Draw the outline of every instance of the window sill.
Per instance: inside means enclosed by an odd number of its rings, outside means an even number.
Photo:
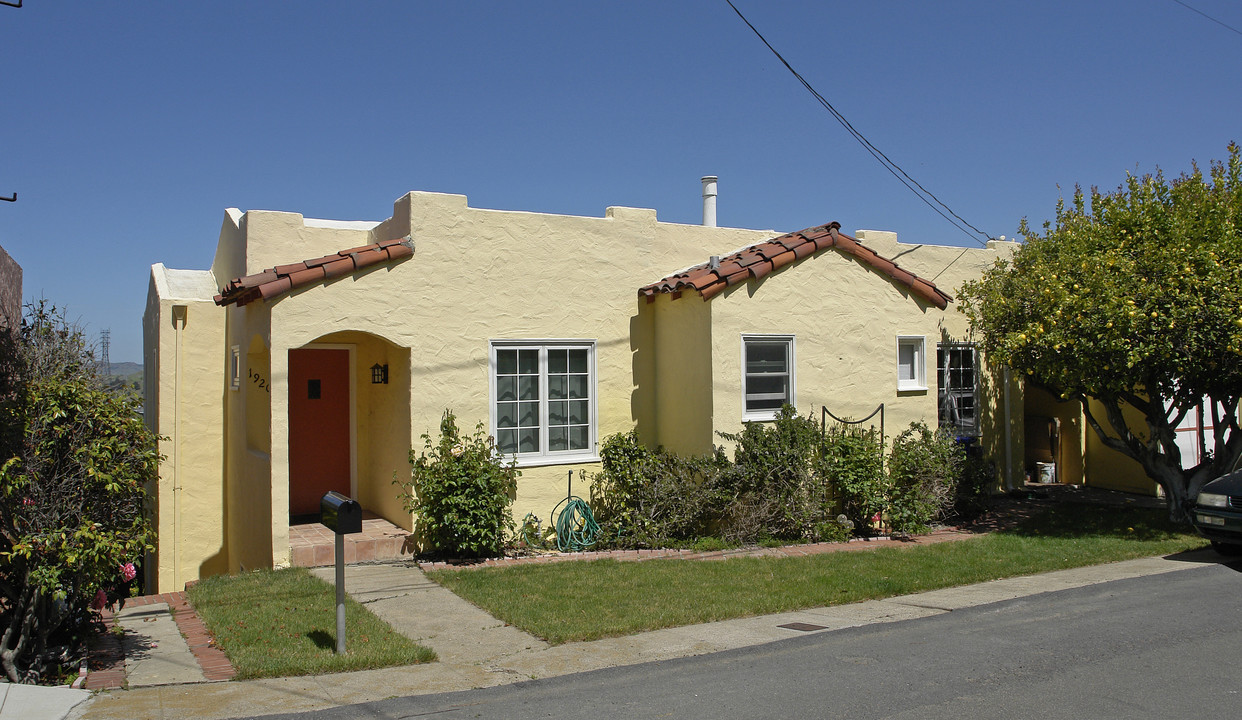
[[[745,414],[742,417],[742,423],[751,422],[771,422],[776,420],[776,412],[767,413]]]
[[[576,464],[591,464],[601,462],[601,458],[594,452],[574,455],[558,456],[507,456],[506,462],[510,459],[516,459],[516,465],[519,469],[540,467]]]
[[[906,386],[898,386],[896,391],[900,394],[905,393],[914,394],[918,393],[919,394],[926,393],[930,390],[927,386],[912,385]]]

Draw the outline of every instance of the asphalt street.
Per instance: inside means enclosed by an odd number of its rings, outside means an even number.
[[[954,718],[1166,718],[1175,717],[1230,718],[1242,716],[1242,684],[1237,681],[1242,662],[1242,563],[1231,563],[1047,593],[904,622],[814,632],[790,640],[716,654],[603,670],[474,691],[393,699],[286,717],[326,719],[440,717],[513,719],[559,717],[624,718]]]

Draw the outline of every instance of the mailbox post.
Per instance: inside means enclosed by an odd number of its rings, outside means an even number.
[[[336,623],[337,625],[336,654],[346,653],[345,634],[345,584],[344,561],[344,534],[361,532],[362,510],[358,502],[334,491],[330,491],[321,498],[321,523],[334,531],[335,542]]]

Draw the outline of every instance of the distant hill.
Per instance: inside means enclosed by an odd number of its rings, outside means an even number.
[[[132,362],[111,362],[110,372],[100,364],[99,368],[100,374],[108,374],[112,376],[126,377],[143,371],[143,367],[141,364]]]
[[[107,376],[106,386],[114,389],[129,388],[141,396],[144,391],[144,382],[143,367],[140,363],[126,362],[111,363],[110,370],[99,364],[98,368],[99,374]]]

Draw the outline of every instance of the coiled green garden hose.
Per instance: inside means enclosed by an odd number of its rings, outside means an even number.
[[[596,541],[600,529],[588,504],[578,496],[569,496],[553,509],[553,514],[564,505],[556,520],[556,535],[557,547],[561,552],[582,551],[592,546]]]

